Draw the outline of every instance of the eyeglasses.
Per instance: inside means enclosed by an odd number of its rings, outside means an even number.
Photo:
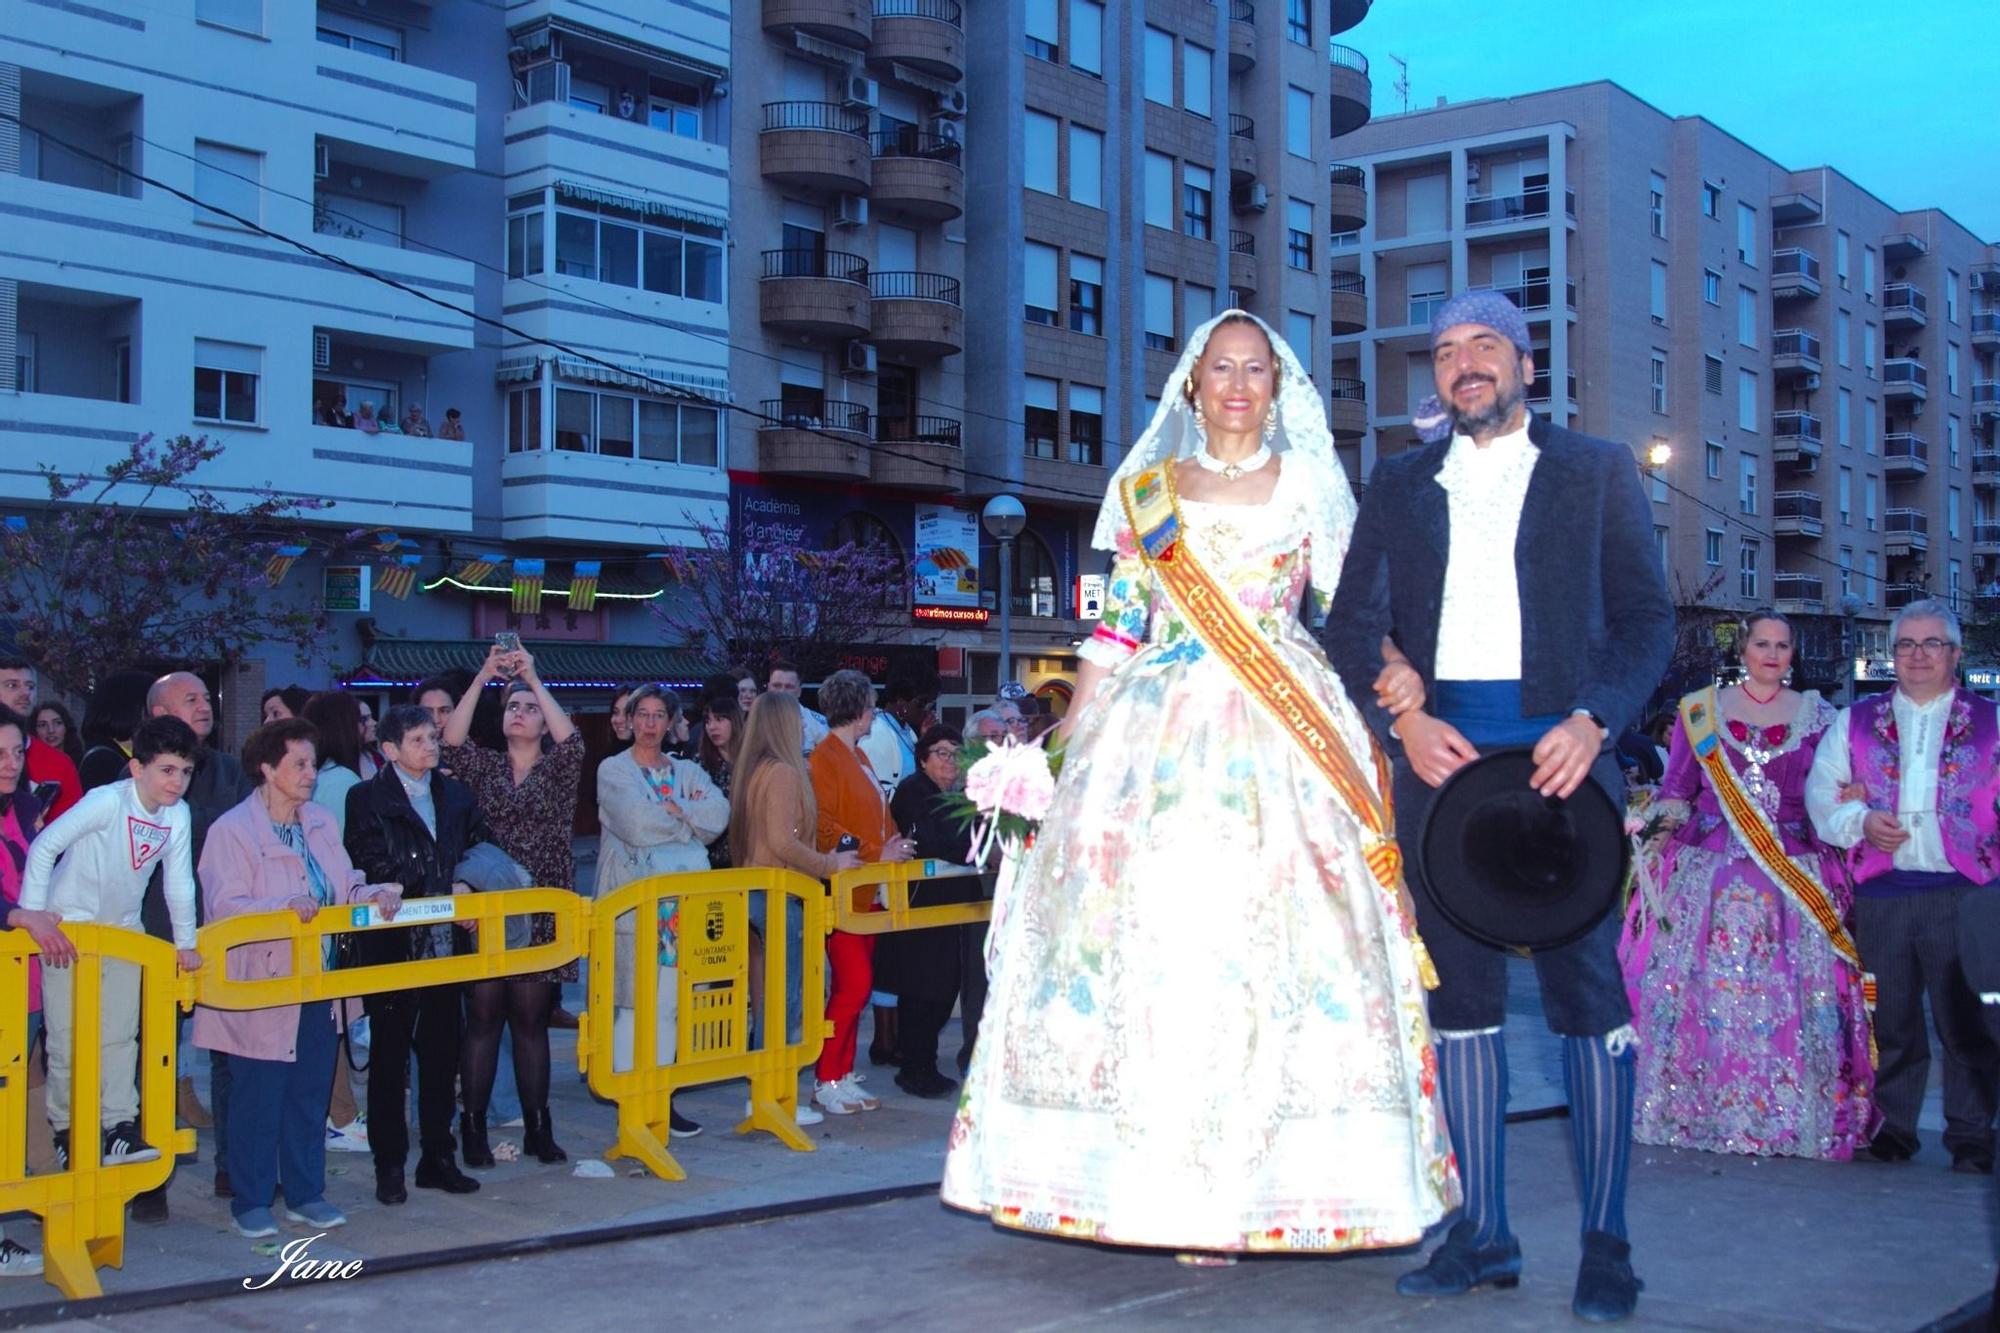
[[[957,753],[957,746],[948,744],[933,746],[926,754],[926,757],[935,758],[946,758],[955,757]]]
[[[1956,649],[1959,645],[1953,642],[1934,637],[1920,640],[1901,638],[1894,641],[1893,650],[1896,656],[1912,656],[1920,650],[1926,655],[1936,656],[1948,649]]]

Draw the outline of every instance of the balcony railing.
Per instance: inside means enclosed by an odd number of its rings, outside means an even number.
[[[958,0],[873,0],[873,15],[884,18],[907,17],[929,18],[957,27],[962,25],[962,8]]]
[[[1333,377],[1328,380],[1327,398],[1354,401],[1367,401],[1367,386],[1365,381],[1356,378],[1342,377]]]
[[[962,447],[962,426],[958,420],[941,416],[885,417],[877,415],[874,422],[874,438],[879,442],[916,443]]]
[[[1546,368],[1537,370],[1530,383],[1527,394],[1528,402],[1542,404],[1551,403],[1551,372]],[[1567,401],[1575,403],[1577,395],[1576,371],[1570,369],[1566,374],[1566,387]]]
[[[1975,408],[1992,408],[2000,405],[2000,381],[1975,381],[1971,386],[1971,399]]]
[[[1256,252],[1255,235],[1249,232],[1237,229],[1230,229],[1229,236],[1231,253],[1254,256]]]
[[[1817,446],[1822,440],[1822,421],[1817,415],[1802,411],[1780,411],[1773,414],[1773,435],[1779,441],[1807,441]]]
[[[870,411],[866,405],[836,400],[828,400],[816,403],[778,400],[762,400],[760,406],[762,416],[766,419],[759,429],[800,429],[840,431],[866,435],[870,433]]]
[[[2000,547],[2000,521],[1978,521],[1973,524],[1973,542],[1976,547]]]
[[[1773,250],[1771,257],[1773,279],[1803,278],[1818,286],[1821,276],[1820,261],[1811,251],[1801,247],[1786,247]]]
[[[1971,471],[1975,484],[1988,485],[2000,484],[2000,451],[1979,450],[1973,453],[1971,461]]]
[[[1818,603],[1824,601],[1824,582],[1819,576],[1782,572],[1775,574],[1774,585],[1775,598],[1781,603],[1796,602]]]
[[[1987,336],[2000,335],[2000,309],[1991,311],[1976,311],[1972,313],[1970,324],[1972,334],[1976,338]]]
[[[1249,116],[1232,112],[1229,116],[1229,134],[1234,137],[1255,141],[1255,120]]]
[[[1809,491],[1780,491],[1773,495],[1773,516],[1777,519],[1809,520],[1816,524],[1823,519],[1823,499],[1818,493]]]
[[[844,252],[818,250],[806,248],[793,248],[762,251],[762,278],[822,278],[866,284],[869,272],[867,261],[863,257]]]
[[[1885,385],[1891,388],[1902,387],[1927,394],[1928,377],[1926,364],[1913,356],[1886,359],[1883,365],[1883,376]]]
[[[874,132],[870,137],[872,156],[876,158],[921,158],[957,163],[961,161],[962,145],[958,140],[906,126]]]
[[[1908,432],[1888,433],[1884,438],[1883,454],[1886,462],[1893,464],[1900,462],[1913,462],[1921,466],[1918,470],[1927,469],[1928,461],[1928,444],[1924,437]]]
[[[956,306],[961,304],[961,280],[948,275],[913,271],[872,271],[867,272],[867,280],[873,299],[904,299],[937,301]]]
[[[1251,0],[1230,0],[1229,9],[1229,17],[1231,21],[1249,24],[1255,24],[1255,8]]]
[[[1927,296],[1922,289],[1908,282],[1888,283],[1883,290],[1884,320],[1905,319],[1915,319],[1918,323],[1927,320]]]
[[[1334,271],[1330,276],[1330,291],[1360,294],[1366,294],[1366,276],[1360,272]]]
[[[1334,66],[1353,70],[1362,74],[1367,74],[1369,70],[1369,63],[1365,55],[1351,47],[1335,42],[1329,42],[1330,61]]]
[[[845,104],[813,101],[782,101],[763,104],[763,131],[796,130],[816,130],[845,133],[863,137],[868,134],[869,114],[866,109],[853,107]]]
[[[1367,184],[1367,174],[1365,168],[1349,164],[1335,163],[1331,168],[1330,183],[1335,186],[1345,185],[1365,188]]]
[[[1821,361],[1822,345],[1818,336],[1804,329],[1785,329],[1774,331],[1772,338],[1772,350],[1774,357],[1791,357],[1804,359],[1817,365]]]
[[[1912,508],[1891,508],[1884,513],[1884,533],[1909,533],[1928,536],[1928,514],[1924,510]]]
[[[1930,590],[1921,584],[1903,582],[1886,584],[1884,599],[1886,608],[1890,610],[1898,610],[1915,602],[1927,599],[1931,596]]]
[[[1544,186],[1526,190],[1516,194],[1467,198],[1465,205],[1466,226],[1486,225],[1547,217],[1549,212],[1549,189]],[[1564,191],[1567,216],[1575,217],[1574,191]]]

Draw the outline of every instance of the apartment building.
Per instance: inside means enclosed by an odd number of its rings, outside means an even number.
[[[315,521],[394,534],[400,546],[333,569],[312,555],[294,567],[279,595],[341,594],[334,631],[316,668],[256,661],[231,685],[230,704],[294,677],[385,690],[448,660],[447,646],[512,626],[544,649],[544,675],[578,686],[616,676],[682,674],[644,608],[663,582],[647,553],[727,521],[723,414],[679,390],[724,400],[729,390],[728,21],[703,5],[461,0],[163,0],[145,5],[19,5],[0,42],[0,416],[0,494],[11,507],[47,498],[36,465],[97,470],[141,435],[209,434],[228,446],[200,480],[226,497],[264,486],[332,502]],[[464,440],[368,433],[343,423],[366,408],[388,422],[419,406],[435,429],[456,408]],[[544,560],[542,614],[512,617],[507,586],[515,557]],[[368,585],[406,553],[418,557],[419,591],[400,600]],[[566,605],[575,560],[599,562],[598,597]],[[169,186],[276,233],[270,236],[174,195]]]
[[[1968,615],[2000,612],[2000,598],[1980,595],[2000,577],[2000,436],[2000,252],[1938,208],[1900,209],[1829,167],[1790,168],[1700,116],[1672,117],[1607,81],[1375,119],[1339,148],[1366,184],[1367,216],[1356,232],[1336,239],[1340,265],[1366,293],[1366,333],[1335,338],[1333,375],[1365,384],[1366,428],[1348,453],[1356,476],[1414,441],[1409,413],[1432,388],[1425,340],[1436,304],[1468,286],[1503,290],[1527,313],[1536,347],[1532,408],[1560,424],[1629,444],[1648,471],[1656,540],[1677,603],[1722,615],[1770,603],[1801,618],[1802,677],[1822,687],[1881,680],[1889,669],[1884,634],[1893,610],[1923,595],[1949,597]]]
[[[1090,528],[1123,444],[1142,430],[1188,330],[1235,302],[1283,330],[1326,383],[1331,335],[1361,328],[1359,296],[1335,288],[1327,236],[1362,224],[1359,182],[1328,175],[1334,140],[1369,117],[1367,60],[1333,39],[1366,16],[1367,0],[1157,0],[1144,4],[1041,0],[962,6],[955,0],[766,0],[736,10],[732,72],[737,107],[732,232],[739,275],[755,262],[758,279],[733,290],[731,387],[762,416],[737,416],[729,445],[738,526],[775,519],[816,538],[888,542],[922,560],[924,533],[955,532],[979,564],[981,593],[921,589],[908,624],[858,654],[867,666],[913,650],[942,668],[948,713],[1017,678],[1062,708],[1105,559],[1089,549]],[[998,590],[998,552],[976,523],[984,500],[1006,492],[1027,504],[1028,527],[1015,544],[1011,587]],[[1013,660],[1003,671],[990,614],[1010,598]]]

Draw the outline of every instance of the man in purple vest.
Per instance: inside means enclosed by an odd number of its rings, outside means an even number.
[[[2000,879],[2000,720],[1994,704],[1957,685],[1962,633],[1956,614],[1943,602],[1925,599],[1902,608],[1890,627],[1898,686],[1892,694],[1871,696],[1842,712],[1820,742],[1807,787],[1808,811],[1823,841],[1848,851],[1856,888],[1852,923],[1863,963],[1878,980],[1875,1033],[1879,1053],[1876,1098],[1885,1120],[1868,1149],[1878,1161],[1906,1161],[1918,1150],[1917,1121],[1931,1063],[1922,1007],[1926,993],[1946,1062],[1943,1085],[1946,1142],[1956,1171],[1991,1174],[1994,1163],[1994,1117],[2000,1102],[2000,1054],[1961,966],[1956,919],[1961,899],[1974,888]],[[1860,799],[1841,798],[1849,784],[1859,785]]]

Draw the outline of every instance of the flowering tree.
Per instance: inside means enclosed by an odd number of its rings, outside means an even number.
[[[65,475],[52,465],[41,465],[50,505],[30,515],[9,517],[0,529],[0,614],[11,620],[17,648],[63,691],[80,694],[109,672],[149,662],[234,662],[255,644],[274,641],[293,646],[304,665],[327,627],[324,612],[283,603],[275,595],[265,569],[281,546],[305,546],[297,518],[332,503],[264,493],[237,510],[192,481],[196,470],[223,454],[222,443],[183,436],[161,446],[147,435],[99,474]]]
[[[737,663],[758,670],[778,657],[794,660],[809,677],[836,668],[843,654],[857,644],[873,641],[909,604],[912,567],[892,546],[850,542],[829,550],[814,550],[754,526],[733,549],[726,530],[696,522],[702,546],[668,552],[665,558],[676,589],[652,607],[666,636],[699,651],[717,667]]]

